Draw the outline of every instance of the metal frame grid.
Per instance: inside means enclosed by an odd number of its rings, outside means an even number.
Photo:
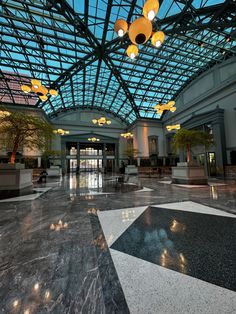
[[[0,100],[8,99],[8,102],[34,104],[44,109],[47,114],[52,117],[63,111],[87,108],[102,110],[113,114],[128,124],[132,123],[138,118],[161,118],[152,107],[157,103],[174,99],[194,78],[214,65],[236,54],[236,0],[230,0],[183,0],[179,1],[169,0],[160,1],[161,6],[157,17],[154,21],[154,29],[162,29],[167,36],[165,43],[161,48],[157,49],[152,46],[150,42],[139,48],[139,54],[136,60],[132,61],[126,56],[126,49],[130,43],[127,35],[121,39],[117,37],[113,30],[115,21],[120,17],[130,22],[142,14],[143,0],[66,0],[26,0],[22,1],[0,0],[0,20],[1,44],[0,61],[1,65],[0,78]],[[55,98],[50,98],[45,102],[41,102],[31,95],[23,94],[19,88],[19,83],[29,82],[30,78],[39,78],[49,87],[58,89],[60,95]],[[231,36],[231,41],[226,41],[227,36]]]

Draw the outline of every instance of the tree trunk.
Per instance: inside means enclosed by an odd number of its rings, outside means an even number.
[[[191,144],[187,144],[187,162],[189,163],[191,159],[190,145]]]
[[[15,163],[16,154],[18,149],[19,144],[18,142],[18,138],[15,139],[15,140],[13,149],[10,160],[10,163],[13,164]]]

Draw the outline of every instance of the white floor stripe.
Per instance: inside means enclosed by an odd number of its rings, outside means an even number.
[[[211,314],[225,314],[236,313],[236,293],[232,291],[228,290],[206,282],[165,268],[126,254],[110,249],[111,254],[131,314]]]
[[[236,313],[236,293],[232,291],[168,269],[118,251],[110,249],[111,255],[129,307],[131,314],[201,314],[231,314]],[[98,212],[98,216],[102,226],[109,248],[117,239],[145,210],[148,206],[115,210]],[[206,214],[217,215],[236,218],[236,216],[216,209],[193,202],[187,201],[167,204],[151,205],[151,206]]]

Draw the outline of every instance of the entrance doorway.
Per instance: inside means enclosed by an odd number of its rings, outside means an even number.
[[[77,170],[77,159],[70,159],[69,162],[69,171],[70,173],[78,171]]]
[[[215,153],[213,152],[209,152],[208,155],[208,166],[209,176],[216,176],[216,162]]]
[[[102,169],[102,159],[80,159],[80,171],[101,171]]]

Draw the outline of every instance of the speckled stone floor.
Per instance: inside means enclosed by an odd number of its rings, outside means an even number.
[[[132,313],[136,314],[127,299],[126,289],[120,276],[115,260],[111,255],[113,249],[109,249],[109,239],[105,238],[101,224],[97,212],[113,212],[120,209],[141,207],[146,208],[151,205],[190,201],[220,209],[226,213],[236,214],[236,184],[217,185],[225,182],[219,181],[213,181],[217,184],[210,187],[188,189],[158,182],[157,178],[141,178],[131,186],[121,187],[111,182],[112,188],[104,189],[104,178],[95,174],[91,174],[78,177],[74,176],[64,178],[59,182],[50,182],[39,187],[47,187],[51,189],[34,200],[0,202],[0,313],[22,313],[26,314],[35,313],[109,313]],[[198,313],[195,307],[192,312],[190,308],[185,313]],[[124,213],[124,220],[129,221],[129,213]],[[120,255],[118,259],[125,258],[128,262],[129,256]],[[143,260],[137,259],[136,267]],[[142,186],[147,189],[140,190]]]

